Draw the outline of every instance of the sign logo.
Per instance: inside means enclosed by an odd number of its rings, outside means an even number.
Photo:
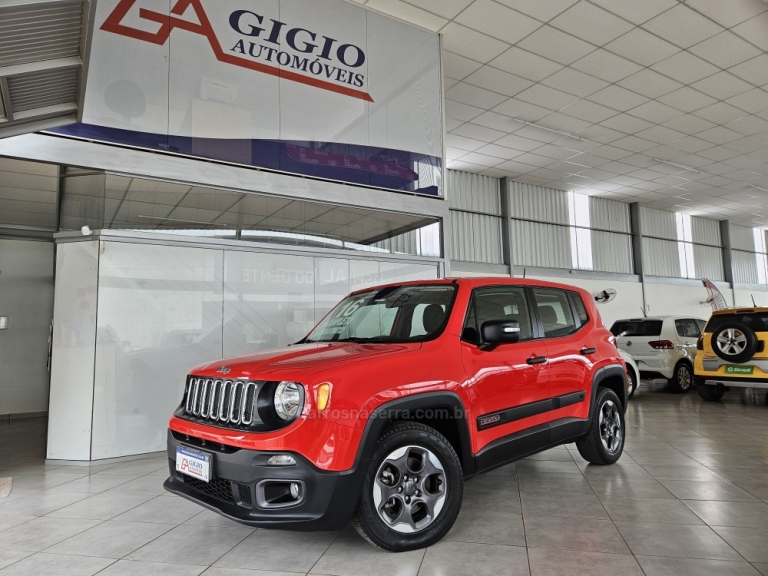
[[[216,370],[217,373],[227,374],[231,371],[231,367],[227,366],[223,366]]]
[[[366,54],[360,47],[299,27],[291,27],[286,23],[246,10],[234,10],[228,18],[230,27],[240,38],[225,51],[202,5],[202,0],[176,0],[169,15],[144,8],[139,9],[138,18],[159,24],[160,28],[154,34],[122,23],[138,0],[120,0],[100,28],[104,31],[163,46],[175,27],[207,38],[216,58],[221,62],[370,102],[373,98],[364,90],[366,78],[361,69],[366,60]],[[182,19],[183,14],[191,8],[199,22]]]

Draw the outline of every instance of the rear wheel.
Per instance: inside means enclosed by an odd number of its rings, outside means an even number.
[[[673,377],[668,382],[671,391],[676,393],[687,392],[690,390],[693,383],[693,372],[691,366],[686,362],[680,362],[676,365]]]
[[[575,443],[581,456],[590,463],[602,465],[613,464],[619,459],[623,451],[625,423],[623,410],[617,395],[611,390],[607,388],[599,388],[595,402],[595,407],[589,431]]]
[[[463,493],[463,475],[460,462],[453,448],[446,438],[432,428],[415,422],[400,422],[391,426],[384,432],[372,457],[365,477],[361,498],[352,523],[360,535],[372,544],[385,550],[399,552],[426,547],[440,540],[452,527],[460,510]]]
[[[719,401],[723,397],[725,390],[723,386],[719,385],[706,385],[703,380],[697,378],[696,387],[697,392],[702,399],[706,401]]]
[[[632,368],[628,365],[626,366],[628,385],[628,394],[627,398],[628,400],[633,397],[638,385],[638,380],[637,376]]]

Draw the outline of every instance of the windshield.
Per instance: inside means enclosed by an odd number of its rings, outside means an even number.
[[[390,286],[350,295],[339,303],[315,328],[302,342],[326,342],[343,341],[366,342],[418,342],[433,339],[440,335],[447,321],[456,290],[455,284],[425,285]]]

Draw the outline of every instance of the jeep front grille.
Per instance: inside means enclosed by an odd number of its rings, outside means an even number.
[[[258,421],[256,406],[259,388],[264,384],[259,382],[236,380],[225,380],[193,377],[188,380],[184,403],[184,411],[186,416],[204,420],[221,425],[248,426],[254,423],[254,417]]]

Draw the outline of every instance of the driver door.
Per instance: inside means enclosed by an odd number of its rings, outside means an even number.
[[[527,288],[520,286],[503,285],[474,289],[462,335],[461,351],[462,361],[471,383],[471,389],[476,409],[470,424],[475,430],[475,452],[497,439],[547,421],[547,414],[526,416],[526,410],[513,410],[522,406],[549,399],[549,369],[546,358],[546,347],[543,341],[535,339],[534,321]],[[480,327],[489,320],[516,320],[520,326],[520,340],[516,343],[501,344],[492,349],[482,350]]]

